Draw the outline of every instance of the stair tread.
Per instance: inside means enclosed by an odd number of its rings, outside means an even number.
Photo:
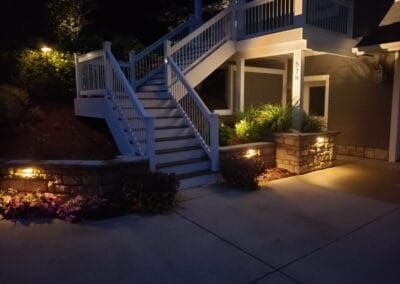
[[[170,141],[179,140],[192,139],[196,137],[193,135],[187,135],[185,136],[178,136],[170,137],[156,138],[155,141],[157,142]]]
[[[176,107],[174,106],[167,107],[169,106],[165,107],[144,107],[144,109],[176,109]]]
[[[209,161],[209,159],[205,157],[201,158],[196,158],[183,160],[172,162],[158,164],[156,167],[158,169],[170,167],[184,165],[186,164],[190,164],[202,162]]]
[[[156,155],[159,154],[163,154],[172,153],[188,151],[195,150],[199,150],[203,148],[200,146],[188,146],[188,147],[170,148],[171,149],[158,150],[156,151]]]
[[[175,115],[171,116],[155,116],[155,119],[163,119],[178,118],[184,118],[182,116],[178,116]]]
[[[182,174],[176,176],[179,180],[192,178],[195,177],[203,176],[208,175],[218,175],[218,172],[216,172],[209,170],[205,170],[201,171],[198,171],[190,173]]]
[[[155,130],[162,130],[177,129],[182,129],[189,128],[189,126],[185,125],[181,125],[179,126],[171,126],[159,127],[155,127]]]

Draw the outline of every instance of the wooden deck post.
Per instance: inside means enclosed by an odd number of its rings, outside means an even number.
[[[303,50],[300,49],[293,52],[292,90],[292,96],[293,118],[293,125],[296,129],[300,130],[302,123],[302,118],[304,109],[303,105],[304,97],[304,67],[305,59]]]
[[[245,60],[242,58],[240,58],[236,60],[236,73],[235,78],[236,76],[235,85],[235,107],[234,107],[236,112],[245,110],[244,109],[244,103],[245,73]]]
[[[399,161],[400,157],[400,129],[399,131],[400,125],[400,51],[395,52],[395,62],[393,84],[392,109],[391,112],[391,120],[389,150],[389,161],[394,162]]]

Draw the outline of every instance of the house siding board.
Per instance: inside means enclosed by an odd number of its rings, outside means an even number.
[[[256,107],[266,103],[273,104],[280,104],[282,100],[282,76],[280,75],[246,72],[245,77],[245,109],[252,107]]]
[[[349,145],[362,146],[372,148],[388,149],[389,140],[390,120],[392,89],[392,71],[393,69],[390,58],[385,61],[384,67],[387,73],[387,79],[382,83],[374,83],[372,79],[371,68],[377,64],[373,59],[365,58],[348,58],[331,55],[324,55],[320,56],[306,57],[305,72],[306,76],[329,74],[330,78],[329,116],[328,129],[341,132],[337,139],[337,144],[342,145]]]

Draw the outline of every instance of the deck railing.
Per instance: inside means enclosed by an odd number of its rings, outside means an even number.
[[[195,22],[193,17],[189,17],[189,19],[185,22],[163,37],[158,40],[142,51],[136,55],[133,51],[130,54],[131,72],[130,70],[131,84],[134,86],[139,86],[160,69],[164,64],[164,60],[165,56],[164,51],[164,45],[165,41],[170,41],[172,45],[178,42],[189,34]]]
[[[238,5],[237,17],[238,33],[240,38],[245,38],[252,37],[274,31],[288,26],[293,25],[294,15],[294,0],[257,0],[242,5]]]
[[[184,115],[185,120],[191,125],[195,133],[196,138],[201,144],[203,148],[208,155],[211,161],[211,166],[212,170],[219,170],[218,119],[218,115],[210,112],[210,111],[194,89],[186,79],[179,67],[174,61],[172,57],[168,56],[166,62],[167,83],[169,92],[175,101],[177,106]]]
[[[104,57],[103,50],[98,50],[82,55],[75,54],[76,83],[77,97],[97,97],[106,95],[105,88]]]
[[[233,17],[233,8],[232,6],[224,10],[194,31],[189,35],[174,45],[170,44],[170,48],[168,47],[167,56],[171,56],[171,57],[177,65],[181,71],[185,72],[195,65],[213,51],[232,37],[232,32],[231,32]]]
[[[351,35],[352,31],[352,23],[353,19],[352,15],[353,1],[347,0],[307,0],[306,19],[306,24],[334,32]]]

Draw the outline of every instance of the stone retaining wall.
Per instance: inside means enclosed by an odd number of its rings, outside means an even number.
[[[230,146],[220,147],[219,154],[220,152],[220,160],[221,162],[225,161],[231,157],[240,158],[244,158],[248,155],[261,158],[267,165],[269,167],[275,166],[275,144],[270,142],[261,142],[259,143],[252,143]]]
[[[336,132],[324,132],[322,133],[280,133],[275,135],[276,149],[276,166],[279,168],[285,169],[293,173],[302,174],[309,172],[334,166],[336,159],[335,137],[340,133]]]
[[[150,168],[147,159],[126,159],[122,158],[113,160],[101,161],[61,160],[57,161],[13,160],[9,161],[5,160],[0,161],[0,189],[13,188],[22,191],[33,191],[39,189],[44,191],[65,194],[94,193],[102,195],[106,195],[116,190],[120,190],[122,186],[122,182],[126,176],[133,177],[138,176]]]
[[[344,145],[337,145],[337,154],[342,155],[358,157],[363,158],[387,161],[389,156],[388,150],[382,149],[363,147],[365,146]]]

